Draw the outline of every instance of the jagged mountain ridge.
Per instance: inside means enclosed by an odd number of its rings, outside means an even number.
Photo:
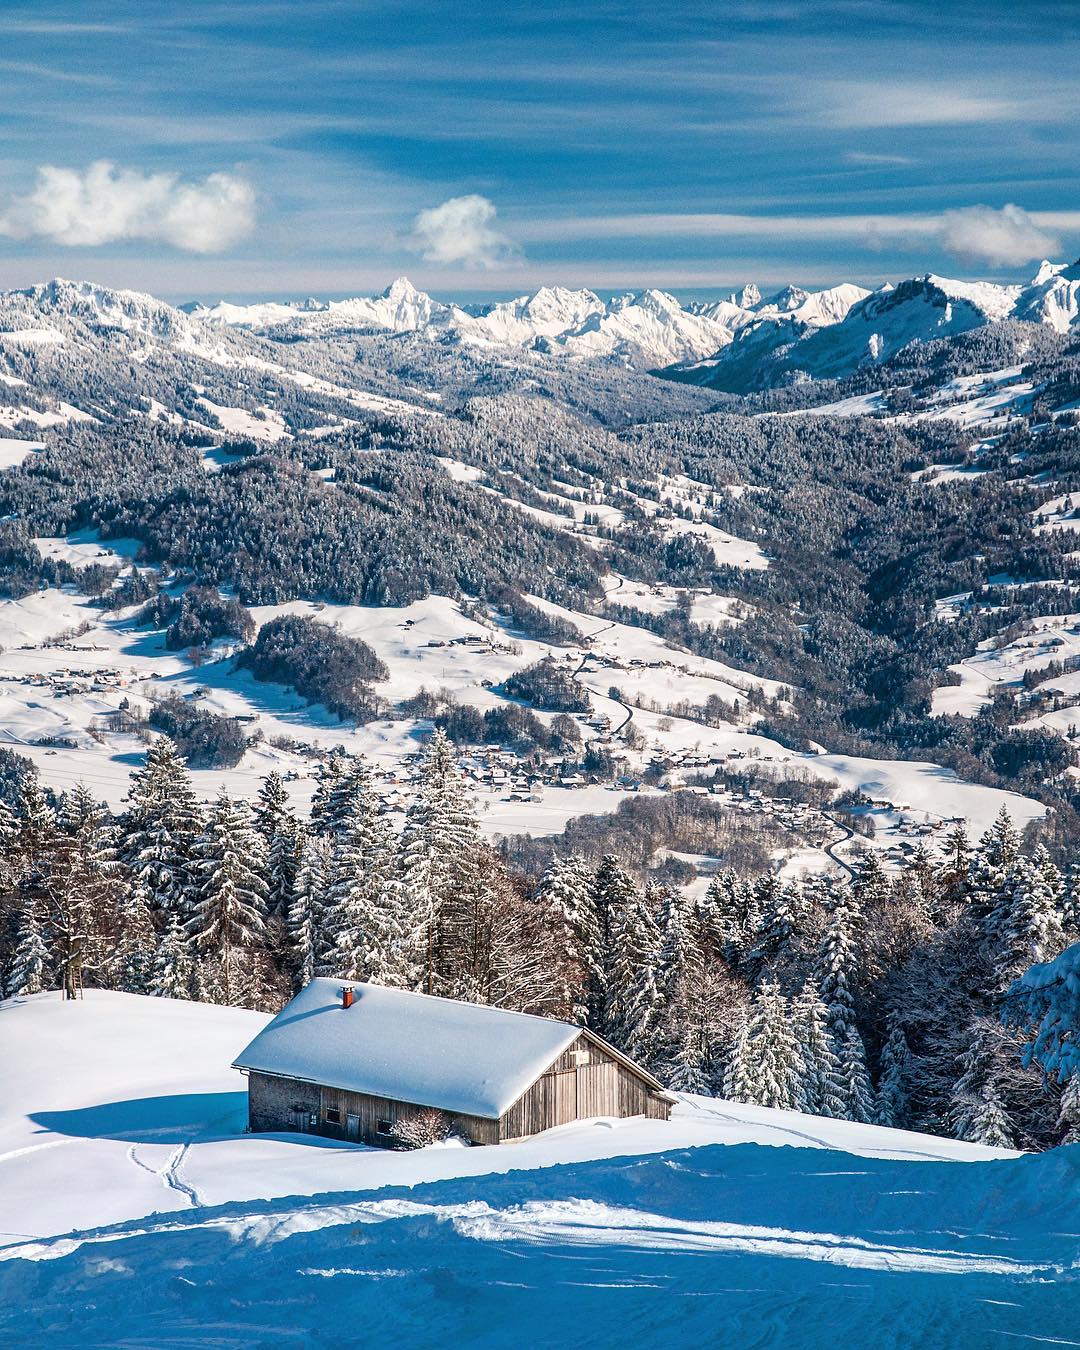
[[[1070,267],[1044,262],[1028,286],[958,281],[929,274],[864,294],[841,313],[819,312],[812,323],[807,308],[822,297],[810,297],[796,308],[757,315],[733,334],[732,341],[698,364],[686,363],[675,374],[707,387],[738,393],[806,380],[841,379],[860,369],[886,361],[911,344],[958,336],[974,329],[1011,320],[1039,324],[1063,335],[1073,331],[1080,311],[1080,262]]]
[[[480,346],[512,347],[580,358],[613,360],[639,369],[699,360],[731,342],[739,328],[776,315],[789,313],[810,326],[837,321],[869,291],[847,284],[814,294],[791,287],[773,300],[763,301],[757,286],[750,285],[729,300],[685,306],[658,288],[620,295],[606,302],[592,290],[545,286],[532,294],[486,305],[470,306],[440,303],[400,277],[379,296],[323,302],[312,301],[237,306],[224,301],[212,306],[189,306],[190,317],[202,325],[264,331],[284,327],[296,336],[323,336],[352,329],[420,332],[433,339],[452,340]]]
[[[1008,319],[1039,323],[1066,334],[1080,315],[1080,264],[1070,266],[1044,262],[1028,286],[951,280],[931,273],[872,291],[846,283],[813,293],[792,285],[766,299],[752,282],[727,300],[682,304],[669,294],[653,288],[604,300],[592,290],[545,286],[532,294],[477,307],[438,302],[401,277],[377,297],[275,304],[193,306],[190,315],[203,327],[241,327],[258,333],[281,329],[300,339],[357,330],[419,333],[430,340],[535,351],[587,360],[613,361],[638,369],[678,368],[686,379],[736,393],[801,378],[836,378],[894,355],[911,341],[928,341]]]

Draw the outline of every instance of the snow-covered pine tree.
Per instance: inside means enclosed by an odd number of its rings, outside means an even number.
[[[753,1007],[749,1004],[739,1012],[722,1078],[722,1094],[725,1100],[746,1103],[753,1102],[755,1086],[750,1055],[750,1029]]]
[[[161,735],[150,744],[145,764],[134,773],[119,851],[133,877],[145,887],[158,927],[167,926],[169,915],[175,910],[183,924],[189,920],[200,889],[199,850],[205,823],[186,765],[170,738]]]
[[[1012,871],[1020,856],[1020,839],[1006,807],[1003,805],[994,822],[981,838],[972,864],[969,902],[973,916],[980,922],[985,922],[1004,901],[1012,885]]]
[[[775,877],[770,877],[756,888],[756,898],[761,910],[761,920],[751,958],[751,967],[756,973],[766,969],[782,958],[795,936],[801,931],[806,911],[803,890],[794,884],[782,885]]]
[[[661,1002],[665,1007],[671,1003],[688,966],[699,968],[701,963],[701,951],[692,900],[685,892],[672,888],[664,892],[659,914],[659,945],[656,972],[657,991]]]
[[[806,1105],[803,1087],[805,1072],[789,1004],[774,981],[765,981],[755,996],[743,1053],[750,1096],[744,1099],[761,1106],[801,1110]]]
[[[333,844],[326,836],[310,836],[305,844],[287,919],[290,956],[289,965],[294,989],[300,990],[318,974],[333,974],[324,966],[328,957],[336,957],[338,932],[330,898]]]
[[[154,996],[184,1000],[191,999],[194,973],[190,938],[181,924],[178,914],[174,911],[169,917],[167,926],[159,941],[155,956],[153,973],[149,990]]]
[[[614,928],[616,916],[626,907],[634,904],[638,897],[638,890],[632,878],[615,856],[610,854],[603,857],[593,877],[591,889],[592,908],[595,914],[598,937],[597,962],[600,976],[591,980],[588,992],[588,1026],[606,1036],[608,1029],[608,1012],[615,994],[612,984],[617,953],[614,947]]]
[[[912,1070],[912,1057],[900,1018],[894,1013],[888,1017],[888,1032],[880,1057],[875,1123],[896,1128],[907,1128],[911,1120],[910,1097]]]
[[[810,1113],[834,1118],[843,1118],[845,1111],[844,1101],[845,1093],[841,1078],[839,1061],[828,1027],[828,1012],[813,983],[808,981],[793,1001],[792,1014],[803,1071],[802,1094],[803,1108]]]
[[[152,915],[144,888],[137,882],[122,899],[120,907],[120,930],[112,964],[112,975],[116,988],[129,993],[148,993],[153,985],[158,945]]]
[[[45,797],[36,773],[25,773],[20,782],[16,813],[18,824],[17,845],[24,869],[31,873],[48,851],[57,829],[55,812]]]
[[[258,1006],[263,992],[260,983],[264,955],[267,887],[262,872],[264,861],[261,838],[252,824],[247,803],[235,802],[224,787],[218,797],[198,851],[201,888],[188,928],[199,963],[195,977],[210,1000],[237,1006]]]
[[[310,809],[310,826],[312,833],[319,835],[330,833],[334,823],[331,817],[331,804],[336,801],[341,782],[347,772],[349,758],[342,747],[337,747],[320,766]]]
[[[934,891],[940,900],[934,908],[935,922],[942,922],[953,908],[965,906],[970,902],[972,883],[972,849],[965,825],[961,820],[955,824],[944,839],[943,859],[936,871],[937,886]]]
[[[656,969],[659,953],[659,933],[646,898],[635,886],[611,916],[610,923],[613,958],[608,985],[608,999],[605,1011],[605,1034],[615,1045],[637,1061],[647,1066],[652,1064],[656,1049],[657,1020],[660,1000],[656,984]]]
[[[481,859],[479,827],[450,740],[438,729],[424,751],[420,767],[418,791],[408,809],[399,852],[399,902],[403,934],[403,956],[409,947],[420,973],[418,982],[424,992],[454,996],[469,984],[468,972],[474,912],[486,902],[487,890]]]
[[[1060,1143],[1066,1145],[1080,1143],[1080,1074],[1073,1074],[1065,1083],[1061,1094],[1057,1124],[1060,1135]]]
[[[265,847],[268,851],[272,840],[281,828],[283,823],[295,818],[282,776],[276,771],[271,771],[261,782],[253,808],[253,823],[263,838]]]
[[[336,920],[340,972],[344,977],[393,984],[397,975],[394,949],[398,926],[397,839],[369,779],[349,799],[349,816],[336,828],[329,888],[330,904]]]
[[[1063,884],[1060,905],[1063,931],[1069,943],[1075,942],[1080,935],[1080,866],[1074,864],[1069,869]]]
[[[839,1084],[841,1089],[843,1118],[863,1123],[873,1123],[877,1112],[875,1096],[867,1067],[865,1047],[861,1035],[852,1023],[837,1043],[837,1055],[839,1067]]]
[[[33,898],[27,898],[22,905],[18,927],[18,935],[5,987],[6,997],[21,997],[43,992],[48,974],[50,959]]]
[[[1005,1108],[997,1077],[997,1050],[1000,1028],[994,1020],[982,1019],[971,1028],[959,1057],[960,1073],[953,1090],[949,1106],[949,1122],[957,1138],[976,1143],[1002,1147],[1016,1147],[1016,1128]]]
[[[985,938],[993,968],[997,996],[1003,996],[1012,982],[1034,963],[1050,960],[1064,950],[1065,938],[1059,905],[1061,889],[1060,876],[1041,847],[1031,858],[1017,857],[1011,865],[997,903],[983,921]]]
[[[538,901],[549,911],[555,934],[555,947],[559,954],[556,974],[560,987],[552,993],[555,1006],[565,1008],[563,1015],[583,1025],[587,1024],[591,996],[594,1000],[601,994],[604,982],[599,924],[592,892],[592,871],[583,859],[575,857],[564,859],[553,856],[542,878],[538,892]]]
[[[857,907],[854,894],[849,886],[836,891],[817,960],[818,985],[821,998],[827,1009],[829,1029],[839,1052],[848,1032],[855,1025],[855,997],[860,971],[860,947],[862,932],[862,915]]]

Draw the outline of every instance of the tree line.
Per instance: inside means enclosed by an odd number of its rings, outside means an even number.
[[[1039,1148],[1080,1138],[1080,1077],[1045,1072],[1026,1049],[1027,1025],[1009,1006],[1010,991],[1033,963],[1051,961],[1080,937],[1078,892],[1041,848],[1026,849],[1004,811],[975,845],[958,825],[941,859],[920,851],[893,877],[869,854],[850,881],[820,875],[786,883],[769,871],[754,877],[721,871],[704,890],[660,886],[608,853],[596,865],[573,855],[553,856],[541,874],[516,871],[484,840],[450,741],[437,730],[422,752],[403,826],[395,829],[364,759],[334,752],[320,768],[309,821],[300,819],[279,776],[270,774],[250,804],[223,790],[209,806],[199,802],[183,759],[167,736],[153,741],[122,814],[112,815],[80,787],[52,801],[30,771],[15,782],[13,804],[0,807],[0,974],[9,997],[58,988],[75,997],[86,986],[274,1010],[315,975],[357,979],[567,1019],[589,1026],[677,1089],[847,1119],[922,1129],[983,1143]]]

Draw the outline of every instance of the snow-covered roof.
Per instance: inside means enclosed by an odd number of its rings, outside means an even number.
[[[271,1021],[235,1060],[234,1067],[314,1082],[322,1085],[487,1118],[499,1118],[581,1033],[581,1027],[544,1018],[363,983],[320,978],[312,981]],[[355,990],[353,1007],[342,1007],[342,987]]]

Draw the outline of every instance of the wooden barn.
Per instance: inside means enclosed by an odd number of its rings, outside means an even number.
[[[253,1131],[302,1131],[375,1145],[393,1146],[395,1123],[433,1108],[445,1113],[453,1131],[475,1144],[497,1144],[522,1139],[551,1127],[590,1117],[644,1117],[667,1120],[673,1100],[655,1078],[592,1032],[565,1022],[367,984],[317,978],[302,990],[239,1055],[233,1065],[248,1076],[249,1128]]]

